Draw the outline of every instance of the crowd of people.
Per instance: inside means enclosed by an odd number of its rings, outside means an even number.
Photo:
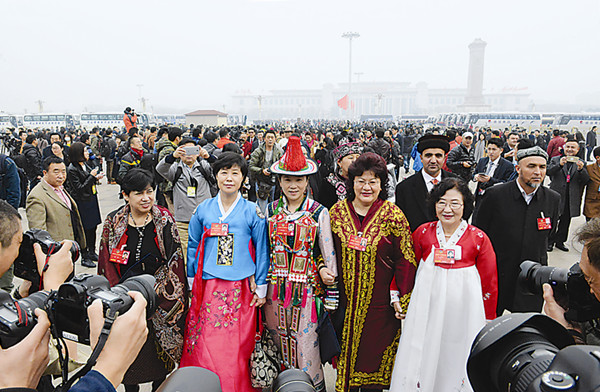
[[[323,364],[331,362],[337,370],[335,391],[416,391],[471,390],[465,364],[474,338],[486,322],[508,312],[541,312],[543,298],[523,293],[516,284],[521,261],[530,260],[545,266],[553,248],[566,252],[571,219],[583,213],[588,221],[600,216],[600,138],[595,128],[587,133],[516,129],[510,130],[424,128],[415,124],[330,122],[286,124],[275,123],[262,126],[137,128],[135,114],[125,112],[124,129],[15,131],[9,156],[0,155],[0,196],[16,209],[24,206],[30,228],[44,229],[57,241],[74,240],[81,245],[83,267],[94,268],[114,285],[139,274],[154,274],[159,301],[156,314],[147,322],[148,337],[121,379],[126,391],[137,391],[141,383],[152,382],[153,392],[176,366],[200,366],[218,374],[223,391],[253,391],[249,363],[255,344],[257,318],[262,320],[278,351],[280,367],[306,371],[318,391],[326,390]],[[103,180],[119,188],[124,206],[101,218],[97,185]],[[11,292],[14,284],[10,269],[0,279],[0,287]],[[25,281],[14,292],[21,298],[38,289]],[[97,250],[96,229],[103,220],[102,233]],[[328,324],[335,333],[326,336]]]

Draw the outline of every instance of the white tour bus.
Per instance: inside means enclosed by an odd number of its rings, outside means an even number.
[[[553,128],[556,129],[565,130],[570,132],[573,131],[578,130],[583,132],[588,131],[594,126],[600,126],[600,113],[573,113],[569,114],[561,114],[557,115],[555,119],[553,124]]]

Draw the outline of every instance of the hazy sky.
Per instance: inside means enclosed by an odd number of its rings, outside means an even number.
[[[591,94],[600,97],[598,62],[600,58],[600,0],[559,1],[555,0],[456,1],[440,0],[345,0],[260,0],[168,1],[0,0],[0,111],[19,113],[37,111],[37,99],[44,101],[45,111],[120,110],[129,105],[141,111],[137,84],[143,85],[142,92],[156,112],[183,112],[196,109],[227,109],[231,93],[247,90],[257,93],[274,89],[321,88],[324,83],[346,82],[348,77],[348,41],[340,37],[345,31],[356,31],[362,35],[353,42],[353,72],[362,72],[361,81],[426,82],[432,87],[466,87],[469,43],[478,37],[487,42],[485,64],[484,87],[487,91],[509,87],[528,87],[535,102],[574,102],[580,95]]]

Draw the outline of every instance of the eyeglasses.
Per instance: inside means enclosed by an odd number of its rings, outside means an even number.
[[[463,207],[463,204],[455,201],[450,202],[452,203],[448,203],[442,199],[435,204],[437,209],[443,210],[448,206],[450,206],[451,210],[455,211]]]
[[[354,184],[361,188],[362,188],[366,185],[368,185],[372,188],[374,188],[380,185],[380,179],[374,179],[367,181],[366,181],[362,179],[355,179],[354,182]]]

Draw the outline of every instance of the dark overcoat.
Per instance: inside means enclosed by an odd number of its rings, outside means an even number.
[[[571,217],[578,217],[581,213],[581,203],[584,189],[590,178],[585,165],[581,170],[577,170],[577,164],[569,161],[562,166],[560,164],[561,155],[551,159],[548,165],[547,174],[551,180],[550,189],[554,190],[561,195],[559,207],[559,211],[561,214],[565,207],[567,187],[567,181],[568,175],[570,180],[568,188],[569,192],[569,209]]]
[[[528,206],[517,185],[516,180],[509,182],[492,187],[487,190],[481,202],[478,213],[475,218],[474,225],[480,228],[489,236],[497,257],[498,285],[498,301],[497,312],[500,316],[505,309],[515,312],[540,312],[543,301],[542,296],[526,295],[517,285],[521,261],[530,260],[547,266],[547,249],[549,234],[556,229],[556,224],[559,214],[558,210],[560,195],[551,189],[541,186],[534,195]],[[542,212],[544,217],[550,217],[552,228],[548,230],[538,230],[538,218],[542,218]]]

